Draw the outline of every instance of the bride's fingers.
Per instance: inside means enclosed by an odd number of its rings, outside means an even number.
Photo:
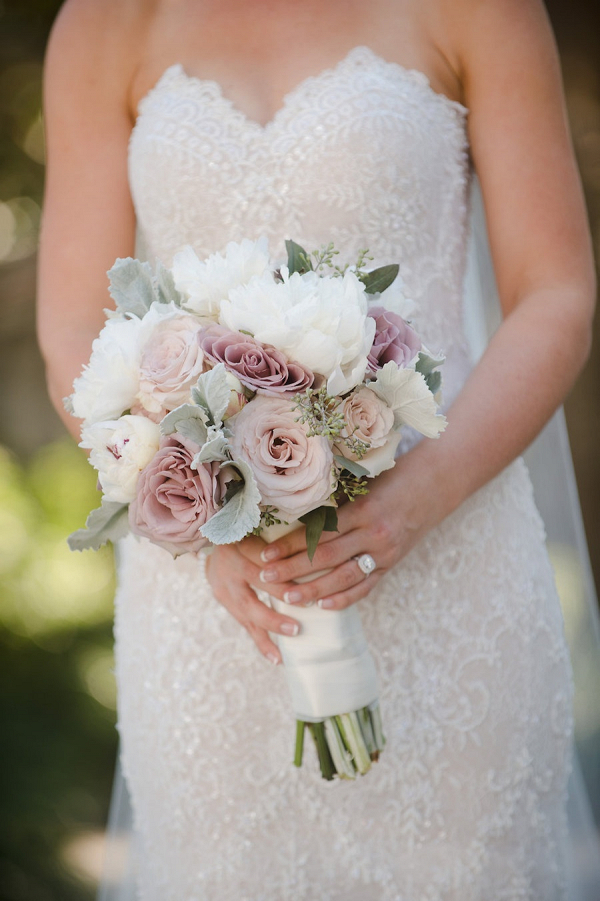
[[[300,628],[298,621],[289,616],[281,614],[267,606],[259,600],[251,587],[242,583],[231,587],[230,591],[218,599],[242,626],[254,637],[258,630],[265,632],[277,633],[290,637],[299,634]]]
[[[345,591],[340,591],[321,597],[318,601],[319,606],[326,610],[341,610],[368,596],[377,584],[383,572],[373,573],[368,577],[362,576],[362,581]]]
[[[277,646],[272,640],[269,635],[265,630],[261,629],[253,624],[249,624],[247,630],[261,654],[273,664],[278,665],[282,662],[281,654]]]
[[[350,532],[344,535],[335,537],[325,542],[320,540],[311,563],[305,549],[294,555],[266,564],[259,574],[260,581],[267,584],[275,582],[279,583],[290,582],[296,579],[327,569],[338,566],[355,554],[360,553],[362,549],[358,546],[359,536],[357,532]]]
[[[306,551],[307,546],[306,539],[306,530],[303,528],[298,528],[289,534],[262,548],[260,556],[263,563],[267,563],[276,560],[282,559],[302,551]],[[328,542],[335,539],[340,533],[338,532],[323,532],[319,541],[320,544]]]
[[[303,605],[307,603],[340,596],[352,590],[356,589],[348,602],[351,603],[368,594],[372,586],[372,581],[367,587],[364,573],[360,569],[355,559],[350,558],[317,579],[304,583],[294,585],[292,589],[285,592],[283,599],[291,604]]]

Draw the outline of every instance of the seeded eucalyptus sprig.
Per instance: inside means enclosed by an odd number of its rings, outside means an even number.
[[[369,491],[367,480],[364,476],[357,476],[347,470],[343,469],[339,475],[336,493],[337,498],[344,496],[352,503],[358,496],[366,495]]]
[[[301,274],[311,271],[317,272],[327,268],[332,276],[343,277],[351,264],[346,264],[342,266],[335,264],[334,258],[340,252],[335,249],[333,242],[323,246],[318,250],[308,252],[302,246],[291,240],[286,240],[286,246],[288,257],[288,269],[291,274],[297,272]],[[352,267],[356,275],[364,285],[366,293],[370,294],[381,293],[389,287],[398,275],[399,269],[398,263],[379,267],[375,270],[367,271],[364,267],[366,262],[374,259],[367,249],[359,249],[356,262]]]
[[[345,426],[345,419],[340,407],[339,399],[328,395],[326,385],[318,389],[307,388],[305,392],[294,396],[295,405],[294,409],[299,411],[298,421],[308,426],[308,437],[323,436],[333,440],[338,439]]]
[[[277,508],[271,506],[267,506],[260,511],[261,512],[259,524],[256,528],[252,530],[252,534],[255,535],[260,536],[263,529],[274,525],[289,524],[276,516],[279,512]]]

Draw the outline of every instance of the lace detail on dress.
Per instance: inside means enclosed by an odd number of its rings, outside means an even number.
[[[311,747],[301,771],[292,766],[293,721],[282,673],[265,662],[241,627],[213,598],[200,560],[172,557],[145,541],[124,541],[116,608],[117,671],[124,770],[130,784],[140,845],[140,900],[151,901],[557,901],[564,898],[565,793],[571,734],[571,681],[560,608],[526,469],[518,460],[427,536],[360,604],[367,637],[378,666],[387,749],[367,777],[351,784],[322,782]],[[252,122],[224,98],[218,85],[187,76],[179,66],[170,67],[142,103],[131,141],[130,175],[140,228],[150,255],[167,263],[188,242],[203,256],[233,240],[267,234],[276,252],[288,236],[312,247],[331,240],[350,258],[368,246],[379,263],[396,260],[417,307],[416,324],[429,346],[447,351],[444,394],[450,402],[469,373],[462,319],[462,282],[465,263],[468,161],[464,108],[433,91],[424,76],[383,60],[366,48],[357,48],[335,67],[298,85],[267,127]]]
[[[130,175],[139,223],[149,255],[169,264],[175,252],[189,242],[203,257],[231,241],[267,234],[273,253],[284,254],[284,238],[291,237],[310,248],[332,241],[349,261],[363,248],[368,247],[375,257],[373,266],[397,260],[409,294],[416,304],[415,324],[428,345],[447,351],[444,394],[448,403],[454,398],[469,368],[462,324],[462,282],[464,274],[464,234],[467,209],[468,157],[464,107],[433,91],[425,75],[383,60],[366,47],[352,50],[337,66],[306,80],[286,96],[284,103],[266,128],[250,120],[224,97],[218,84],[186,75],[180,65],[171,66],[141,103],[130,147]]]

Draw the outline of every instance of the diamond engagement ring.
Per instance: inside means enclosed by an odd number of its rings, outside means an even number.
[[[373,557],[370,554],[366,553],[352,558],[356,561],[358,566],[363,573],[367,577],[378,567]]]

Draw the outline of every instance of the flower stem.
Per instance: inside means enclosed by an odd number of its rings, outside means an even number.
[[[336,772],[327,743],[325,735],[324,723],[322,722],[310,723],[308,725],[316,745],[321,771],[323,778],[330,782],[333,779]]]
[[[294,764],[297,768],[302,766],[304,740],[305,726],[305,722],[297,719],[296,726],[296,739],[294,760]]]
[[[370,708],[370,715],[376,747],[378,752],[383,751],[386,741],[383,734],[382,721],[378,702],[375,706]]]

